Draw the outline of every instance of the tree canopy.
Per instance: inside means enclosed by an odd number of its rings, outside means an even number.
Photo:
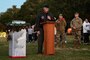
[[[24,2],[24,3],[21,7],[20,9],[19,9],[14,6],[13,7],[13,8],[6,9],[8,10],[2,14],[0,14],[0,22],[3,23],[7,23],[8,22],[16,19],[17,20],[25,20],[25,21],[30,23],[33,24],[35,23],[36,18],[35,18],[37,14],[38,13],[40,13],[38,12],[42,9],[41,8],[44,4],[48,4],[50,7],[50,12],[53,13],[54,16],[58,18],[58,16],[61,12],[63,14],[67,21],[68,22],[70,22],[73,17],[73,15],[75,12],[79,12],[80,13],[80,17],[84,20],[86,18],[90,19],[89,17],[90,11],[90,7],[89,9],[90,4],[90,0],[26,0],[26,2]]]

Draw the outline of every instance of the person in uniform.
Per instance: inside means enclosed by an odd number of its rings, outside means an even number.
[[[53,15],[49,12],[49,6],[46,4],[45,4],[42,9],[42,13],[41,11],[37,16],[36,21],[36,26],[35,30],[39,32],[36,32],[39,34],[38,39],[38,54],[42,54],[43,52],[42,53],[43,48],[44,36],[43,24],[41,23],[47,20],[51,20],[49,21],[53,20],[54,20],[54,19]]]
[[[75,13],[75,18],[73,19],[72,20],[70,24],[70,25],[72,29],[72,33],[74,36],[74,48],[80,48],[81,38],[81,30],[82,24],[82,20],[79,16],[79,13]]]
[[[58,20],[56,22],[56,26],[57,30],[56,39],[57,44],[56,45],[57,49],[59,46],[61,41],[61,43],[62,48],[65,48],[65,34],[66,36],[65,31],[66,23],[65,19],[62,14],[60,14]]]

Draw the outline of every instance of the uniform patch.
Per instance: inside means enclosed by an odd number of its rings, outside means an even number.
[[[44,19],[44,16],[41,16],[41,19]]]

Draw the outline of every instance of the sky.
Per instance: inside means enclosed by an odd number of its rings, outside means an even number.
[[[23,3],[27,0],[0,0],[0,12],[4,12],[9,8],[10,8],[14,5],[18,6],[16,7],[18,8],[22,7],[20,6],[23,5]]]

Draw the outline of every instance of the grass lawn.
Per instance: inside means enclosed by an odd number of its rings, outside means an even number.
[[[36,54],[37,52],[37,44],[35,43],[28,43],[27,46],[27,57],[25,58],[12,59],[8,57],[8,42],[4,42],[6,41],[2,42],[4,41],[0,42],[0,60],[90,60],[90,45],[84,45],[82,44],[80,49],[76,49],[78,50],[72,48],[73,46],[73,37],[72,36],[68,36],[67,40],[68,42],[67,44],[67,48],[66,49],[62,49],[56,50],[56,51],[55,55],[50,56],[46,56],[44,55],[40,56]]]

